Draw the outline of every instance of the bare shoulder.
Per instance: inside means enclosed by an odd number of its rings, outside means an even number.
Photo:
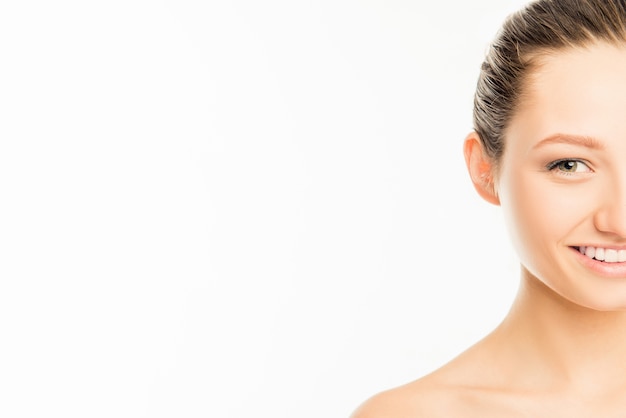
[[[508,411],[509,399],[500,395],[500,389],[504,386],[485,376],[484,369],[485,365],[493,365],[492,356],[479,344],[469,349],[445,365],[426,376],[407,384],[378,394],[364,402],[353,414],[350,418],[408,418],[467,417],[514,416],[507,413],[493,415],[493,411]]]
[[[389,390],[380,393],[367,400],[354,412],[350,418],[396,418],[449,417],[452,412],[451,405],[458,405],[459,398],[456,390],[440,383],[435,378],[428,376],[414,382]]]

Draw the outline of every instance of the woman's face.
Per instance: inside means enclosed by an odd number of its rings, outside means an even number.
[[[626,310],[626,48],[597,44],[592,46],[555,53],[540,60],[541,64],[532,74],[519,107],[507,130],[505,147],[496,184],[498,194],[513,241],[525,271],[571,302],[597,310]]]

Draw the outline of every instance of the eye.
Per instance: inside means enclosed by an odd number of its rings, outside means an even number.
[[[586,163],[582,161],[573,159],[565,159],[561,160],[558,160],[551,163],[547,166],[548,170],[553,171],[557,171],[565,174],[578,173],[590,172],[592,171]]]

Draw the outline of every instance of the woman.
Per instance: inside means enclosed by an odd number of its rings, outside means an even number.
[[[464,152],[469,174],[478,193],[488,202],[501,206],[521,264],[521,282],[516,300],[503,322],[487,337],[435,372],[407,385],[373,396],[354,413],[353,418],[419,417],[626,417],[626,0],[538,0],[507,19],[488,52],[479,77],[474,108],[475,130],[465,139]]]

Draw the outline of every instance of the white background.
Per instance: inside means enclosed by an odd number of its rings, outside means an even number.
[[[347,417],[363,400],[379,391],[408,382],[440,366],[489,332],[505,316],[517,286],[517,266],[498,208],[481,201],[470,184],[462,157],[462,141],[471,128],[472,91],[485,50],[504,17],[524,3],[520,0],[436,1],[369,0],[267,1],[114,0],[103,2],[65,1],[4,1],[0,7],[0,411],[2,417]]]

